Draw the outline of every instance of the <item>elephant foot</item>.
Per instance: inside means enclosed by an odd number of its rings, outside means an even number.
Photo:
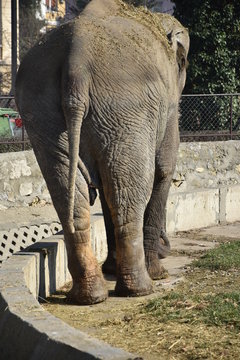
[[[162,266],[160,261],[159,258],[159,253],[155,251],[149,250],[145,250],[145,260],[146,266],[148,273],[152,280],[157,280],[164,279],[168,277],[168,273],[166,269]]]
[[[107,298],[108,294],[105,281],[102,272],[94,255],[89,241],[87,242],[81,242],[81,241],[85,234],[80,232],[76,232],[71,236],[65,237],[67,247],[68,261],[68,267],[73,279],[73,284],[72,288],[68,294],[67,299],[69,302],[82,305],[89,305],[101,302]]]
[[[127,274],[122,274],[118,276],[116,285],[115,290],[117,296],[127,296],[134,297],[147,295],[152,293],[153,291],[152,282],[145,268],[143,271],[137,271]]]
[[[169,254],[171,249],[170,247],[170,243],[165,231],[166,230],[161,229],[160,240],[159,238],[158,245],[158,255],[159,259],[161,259],[166,258]]]
[[[152,280],[158,280],[167,278],[168,276],[169,275],[167,270],[162,266],[158,257],[158,254],[147,253],[146,255],[145,253],[146,264],[146,268],[147,266],[148,273]]]
[[[73,281],[73,285],[70,291],[67,296],[67,301],[71,303],[82,305],[90,305],[102,302],[108,298],[108,292],[106,288],[106,284],[104,279],[100,271],[99,274],[85,277],[77,281]]]
[[[109,254],[107,258],[103,264],[102,267],[102,271],[104,274],[115,275],[116,275],[116,259],[115,259],[113,254]]]
[[[145,255],[146,257],[146,253],[150,253],[150,252],[158,254],[158,258],[161,259],[166,258],[169,254],[171,249],[169,240],[166,234],[165,230],[161,229],[160,232],[160,237],[159,234],[159,230],[154,228],[145,228],[144,231],[145,231],[144,238],[144,245]]]

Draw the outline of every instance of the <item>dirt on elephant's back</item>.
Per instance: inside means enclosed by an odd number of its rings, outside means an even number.
[[[155,37],[167,43],[166,34],[161,24],[161,16],[162,15],[153,13],[143,7],[136,7],[129,5],[125,4],[124,2],[120,1],[120,5],[118,14],[117,15],[131,19],[132,19],[138,22],[143,25],[147,28],[153,33]]]
[[[114,65],[116,61],[125,68],[125,62],[129,60],[127,55],[131,54],[142,64],[148,58],[153,61],[155,50],[153,50],[153,44],[157,39],[158,48],[164,48],[170,62],[175,60],[173,48],[167,37],[166,32],[168,33],[168,27],[173,28],[177,23],[182,29],[182,25],[173,17],[168,14],[153,13],[143,7],[135,7],[125,3],[120,0],[115,0],[117,7],[113,13],[98,17],[91,16],[87,17],[79,17],[76,21],[76,26],[73,31],[80,36],[84,33],[84,38],[90,39],[88,49],[90,56],[95,55],[95,61],[99,62],[104,67],[112,61]],[[161,44],[159,47],[159,40]]]

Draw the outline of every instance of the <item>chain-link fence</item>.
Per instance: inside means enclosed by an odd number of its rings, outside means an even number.
[[[17,110],[14,98],[13,96],[6,96],[2,95],[0,98],[0,153],[14,151],[19,151],[31,148],[30,147],[30,143],[27,137],[27,135]]]
[[[202,94],[200,95],[183,95],[181,100],[180,109],[181,116],[179,123],[181,141],[211,141],[235,139],[240,139],[240,94],[218,94],[210,95]],[[17,151],[24,150],[30,148],[30,144],[24,129],[24,125],[17,122],[19,118],[18,114],[14,116],[14,111],[17,111],[13,96],[0,96],[0,152]]]
[[[181,141],[211,141],[235,139],[240,139],[240,94],[221,94],[205,95],[201,94],[195,95],[183,95],[181,100],[180,109],[181,116],[179,124],[180,130]]]

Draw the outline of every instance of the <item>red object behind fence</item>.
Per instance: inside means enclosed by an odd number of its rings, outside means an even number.
[[[22,119],[20,118],[16,118],[15,121],[16,127],[21,128],[23,126]]]

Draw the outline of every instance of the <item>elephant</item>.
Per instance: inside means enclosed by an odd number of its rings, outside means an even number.
[[[20,65],[16,79],[15,96],[17,106],[24,123],[37,160],[63,228],[68,260],[68,265],[73,281],[72,287],[68,294],[69,301],[79,304],[94,304],[105,300],[108,295],[103,272],[116,273],[116,296],[141,296],[153,293],[153,280],[165,276],[160,260],[168,254],[170,247],[166,231],[166,203],[176,160],[179,141],[178,121],[179,117],[179,102],[186,79],[187,56],[189,48],[188,31],[170,15],[154,14],[143,8],[136,8],[118,0],[92,0],[78,17],[47,33],[27,54]],[[90,241],[90,204],[94,202],[98,190],[102,206],[108,243],[108,256],[101,269],[92,251]]]

